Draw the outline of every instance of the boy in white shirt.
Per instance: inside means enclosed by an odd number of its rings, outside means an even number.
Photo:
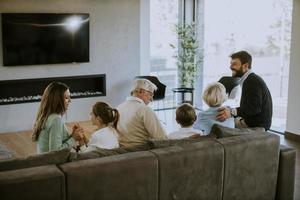
[[[168,138],[171,139],[179,139],[194,136],[192,137],[199,135],[203,135],[203,132],[199,130],[193,128],[193,125],[197,118],[197,116],[195,110],[190,104],[184,103],[176,109],[176,119],[177,123],[182,127],[177,131],[173,132],[169,134]]]

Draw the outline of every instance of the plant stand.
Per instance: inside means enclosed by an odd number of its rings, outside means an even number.
[[[182,87],[178,88],[174,88],[172,89],[173,93],[173,102],[175,102],[175,98],[177,99],[176,104],[176,106],[180,105],[184,103],[188,103],[192,105],[193,105],[193,94],[194,88]]]

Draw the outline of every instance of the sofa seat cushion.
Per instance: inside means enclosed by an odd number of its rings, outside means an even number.
[[[70,154],[70,149],[62,149],[62,150],[47,152],[47,153],[32,155],[27,157],[21,158],[17,158],[5,160],[0,161],[0,171],[1,171],[26,168],[31,167],[46,165],[57,164],[61,164],[67,162]]]
[[[265,131],[265,129],[261,127],[245,128],[231,128],[223,126],[218,124],[214,124],[212,127],[211,131],[209,135],[210,136],[216,136],[216,138],[220,138],[227,137],[235,136],[249,134],[260,133],[264,133]]]
[[[64,174],[54,165],[50,165],[46,166],[42,166],[22,169],[5,171],[0,172],[0,196],[1,200],[18,200],[22,199],[27,200],[41,199],[46,200],[65,200],[65,183]]]
[[[143,151],[139,152],[136,152],[94,159],[82,160],[75,162],[66,163],[60,166],[66,177],[67,188],[66,189],[68,199],[84,200],[95,199],[107,199],[111,200],[118,199],[126,200],[143,199],[157,199],[158,187],[158,163],[156,157],[150,152]]]

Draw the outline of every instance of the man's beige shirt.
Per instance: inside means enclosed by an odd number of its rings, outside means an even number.
[[[119,138],[120,145],[128,147],[129,146],[134,146],[146,144],[150,139],[167,139],[166,133],[156,115],[152,109],[146,105],[145,105],[144,101],[136,97],[127,97],[126,101],[119,105],[117,108],[120,114],[120,120],[119,118],[118,128],[122,133]]]

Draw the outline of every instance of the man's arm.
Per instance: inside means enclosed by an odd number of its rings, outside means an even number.
[[[232,117],[232,115],[230,107],[222,107],[218,109],[217,120],[222,122],[231,117]]]
[[[261,112],[262,108],[262,87],[259,82],[254,80],[250,81],[244,83],[243,87],[243,91],[242,95],[241,104],[239,108],[237,108],[237,115],[243,117],[254,116]]]

